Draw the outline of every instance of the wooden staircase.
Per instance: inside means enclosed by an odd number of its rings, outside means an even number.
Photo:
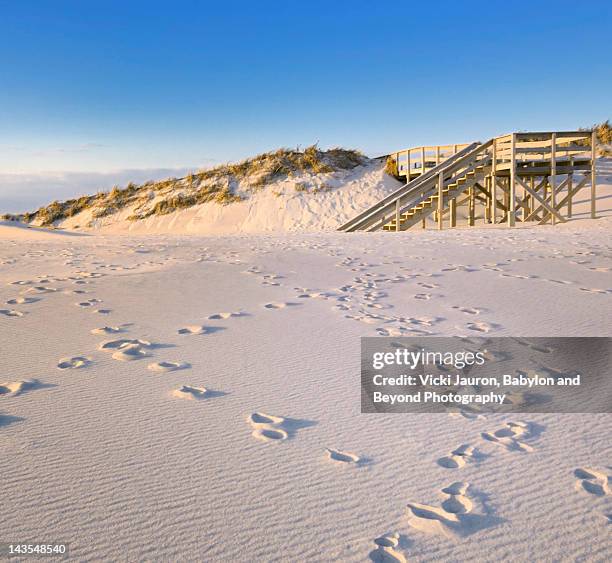
[[[432,195],[400,214],[399,230],[397,227],[397,222],[395,217],[388,223],[383,226],[383,230],[390,231],[406,230],[419,223],[438,210],[440,197],[436,190]],[[446,183],[442,190],[442,203],[443,213],[445,213],[447,203],[455,199],[463,192],[481,183],[488,173],[490,167],[483,164],[479,164],[473,169],[449,183]]]
[[[454,155],[403,186],[370,208],[343,225],[338,230],[349,232],[359,230],[372,231],[381,230],[406,230],[436,211],[443,212],[445,205],[483,178],[487,174],[489,142],[484,144],[476,142],[469,145]]]
[[[397,170],[406,177],[407,182],[392,193],[339,227],[339,231],[404,231],[420,223],[425,227],[427,218],[434,214],[437,227],[442,230],[444,218],[449,218],[449,226],[457,227],[457,207],[468,204],[467,222],[472,227],[475,223],[475,205],[483,203],[486,223],[506,222],[513,227],[516,221],[561,222],[567,220],[561,213],[567,207],[567,217],[572,217],[572,199],[584,185],[591,183],[591,217],[595,217],[595,155],[596,137],[589,131],[516,133],[493,138],[484,143],[476,142],[467,145],[441,162],[426,166],[424,157],[417,177],[413,178],[409,168],[401,167]],[[580,172],[583,177],[577,184],[573,183],[573,172]],[[559,177],[564,175],[566,179],[558,184]],[[395,162],[399,162],[398,153],[394,153]]]

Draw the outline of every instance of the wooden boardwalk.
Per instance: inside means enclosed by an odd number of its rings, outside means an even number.
[[[591,217],[596,218],[596,182],[595,163],[597,138],[593,131],[565,131],[561,132],[519,132],[493,138],[484,143],[418,147],[395,152],[388,156],[394,174],[407,182],[397,190],[340,227],[341,231],[374,230],[401,231],[419,225],[425,227],[427,218],[432,214],[438,229],[457,226],[458,208],[465,206],[465,217],[469,226],[475,226],[477,217],[482,217],[486,223],[505,223],[512,228],[517,222],[558,223],[572,217],[573,198],[583,188],[590,184]],[[574,173],[581,175],[575,182]]]

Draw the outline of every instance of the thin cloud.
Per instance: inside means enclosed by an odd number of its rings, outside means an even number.
[[[72,146],[63,146],[47,148],[31,152],[31,156],[46,156],[54,154],[75,154],[90,153],[103,148],[107,148],[109,145],[93,142]]]
[[[54,200],[62,200],[109,190],[116,185],[123,186],[131,182],[142,183],[148,180],[159,180],[171,177],[180,177],[198,169],[197,167],[182,167],[180,168],[127,169],[106,172],[74,172],[68,171],[25,173],[0,173],[0,213],[16,213],[33,210]]]

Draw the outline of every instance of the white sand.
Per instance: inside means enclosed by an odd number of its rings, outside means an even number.
[[[395,233],[237,235],[233,237],[77,235],[0,226],[0,336],[3,363],[0,378],[0,527],[2,541],[60,540],[70,542],[74,560],[248,561],[417,560],[603,561],[612,559],[611,526],[612,419],[611,415],[490,415],[477,419],[439,415],[360,415],[359,336],[382,334],[479,334],[523,336],[611,335],[610,217],[594,221],[580,220],[556,227],[488,228]],[[609,186],[602,191],[602,215],[609,215]]]

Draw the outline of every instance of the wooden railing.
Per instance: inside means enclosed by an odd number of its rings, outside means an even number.
[[[395,161],[397,175],[409,178],[419,175],[437,166],[449,158],[469,145],[469,143],[460,143],[460,144],[425,146],[414,147],[397,151],[387,155]]]
[[[592,131],[571,131],[569,132],[553,132],[515,133],[494,138],[495,170],[502,171],[510,168],[513,157],[518,169],[518,173],[521,174],[521,167],[529,163],[536,165],[549,163],[554,160],[560,164],[564,161],[569,163],[573,166],[582,163],[588,164],[592,156],[591,143]]]

